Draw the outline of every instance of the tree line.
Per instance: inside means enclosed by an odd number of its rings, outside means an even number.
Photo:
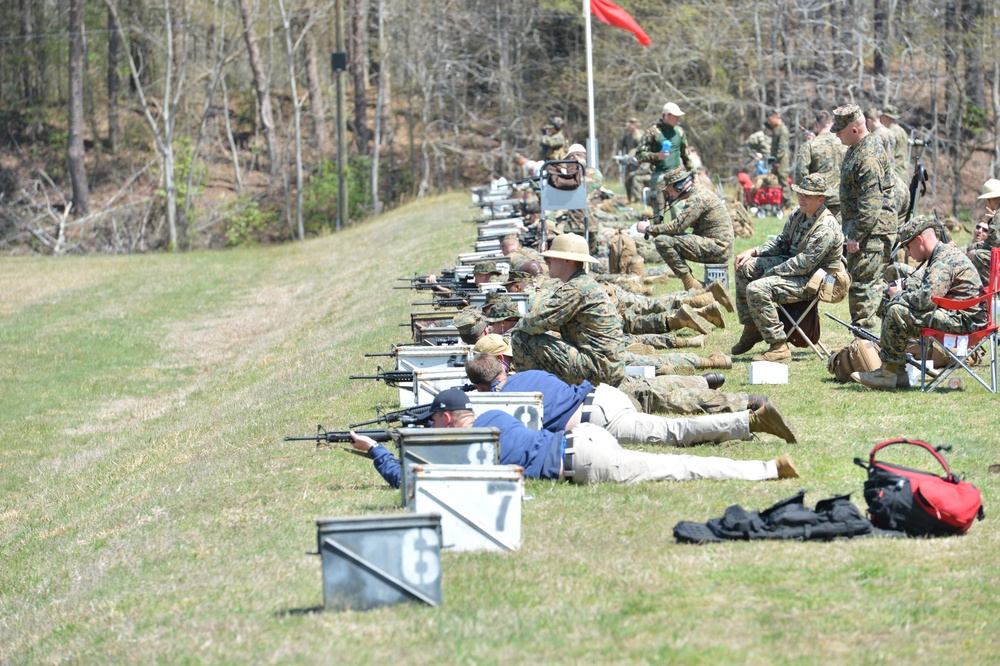
[[[301,238],[333,228],[338,193],[348,193],[348,223],[410,199],[512,173],[514,153],[535,157],[542,126],[553,114],[565,118],[569,138],[583,143],[587,125],[584,20],[577,0],[155,0],[18,0],[0,4],[0,236],[3,246],[47,252],[179,249]],[[686,110],[685,128],[710,171],[727,180],[740,165],[742,140],[762,125],[767,108],[779,107],[791,128],[808,127],[814,112],[851,102],[866,106],[897,105],[903,125],[928,146],[922,158],[932,176],[930,202],[954,214],[971,206],[970,194],[1000,170],[1000,24],[997,5],[977,0],[842,0],[692,1],[621,0],[654,43],[644,48],[628,33],[593,21],[597,130],[603,170],[613,173],[612,155],[630,115],[652,125],[667,100]],[[335,166],[337,125],[346,133],[347,180],[341,190]],[[331,66],[332,52],[346,52],[346,71],[338,75]],[[345,111],[336,113],[338,85]],[[803,138],[793,131],[793,150]]]

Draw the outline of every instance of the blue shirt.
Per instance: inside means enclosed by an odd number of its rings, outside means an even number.
[[[564,435],[562,431],[552,432],[547,430],[535,431],[529,429],[511,415],[499,410],[491,410],[479,416],[474,423],[474,427],[494,427],[500,430],[500,453],[499,462],[503,465],[518,465],[524,468],[524,478],[558,479],[562,468],[562,459],[564,451]],[[388,484],[397,489],[400,485],[401,467],[399,462],[387,448],[380,444],[372,449],[374,467]]]
[[[538,370],[529,370],[511,374],[501,388],[494,387],[494,391],[505,392],[540,392],[543,396],[543,429],[550,432],[563,432],[568,421],[584,401],[587,395],[593,391],[594,387],[591,383],[585,380],[581,384],[573,385],[568,384],[553,374]]]

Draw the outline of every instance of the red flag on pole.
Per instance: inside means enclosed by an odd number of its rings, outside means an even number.
[[[609,25],[632,32],[643,46],[651,45],[651,40],[629,13],[609,0],[590,0],[591,12],[601,21]]]

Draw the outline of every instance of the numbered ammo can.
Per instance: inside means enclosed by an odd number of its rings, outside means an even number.
[[[521,504],[523,496],[523,467],[514,465],[481,466],[417,465],[413,469],[414,499],[410,507],[417,512],[441,514],[442,548],[453,551],[475,551],[479,550],[508,551],[518,550],[521,543]]]
[[[398,431],[399,455],[401,469],[400,484],[402,505],[412,509],[411,503],[414,497],[413,478],[413,466],[418,465],[440,464],[447,465],[487,466],[498,465],[500,452],[499,439],[499,430],[495,428],[472,427],[474,428],[403,428]]]
[[[437,606],[441,604],[441,516],[415,513],[385,516],[332,518],[317,519],[318,547],[322,562],[324,609],[329,610],[367,610],[382,606],[413,602]]]

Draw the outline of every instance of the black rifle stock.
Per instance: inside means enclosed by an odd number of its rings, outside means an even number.
[[[321,425],[317,425],[317,433],[312,436],[285,436],[283,441],[315,441],[317,447],[326,448],[335,443],[349,443],[353,442],[349,431],[328,431]],[[377,442],[392,442],[394,431],[382,429],[370,429],[368,430],[356,430],[355,434],[369,437]],[[365,453],[352,449],[347,449],[351,452],[368,457]]]
[[[405,409],[389,412],[379,413],[377,418],[367,421],[352,424],[348,427],[352,429],[362,426],[379,423],[398,423],[403,427],[426,427],[430,425],[431,408],[432,404],[424,404],[415,406]]]
[[[412,383],[414,380],[414,373],[411,371],[400,371],[396,370],[388,371],[384,371],[379,367],[374,375],[350,375],[349,379],[372,379],[384,381],[388,385],[397,385],[401,383]]]
[[[842,320],[828,312],[823,313],[829,318],[845,327],[856,337],[869,341],[880,347],[880,338],[866,329],[851,324]],[[906,353],[906,363],[917,368],[923,368],[921,362],[914,358],[911,354]],[[927,369],[926,373],[932,377],[936,377],[940,371],[933,369]]]

